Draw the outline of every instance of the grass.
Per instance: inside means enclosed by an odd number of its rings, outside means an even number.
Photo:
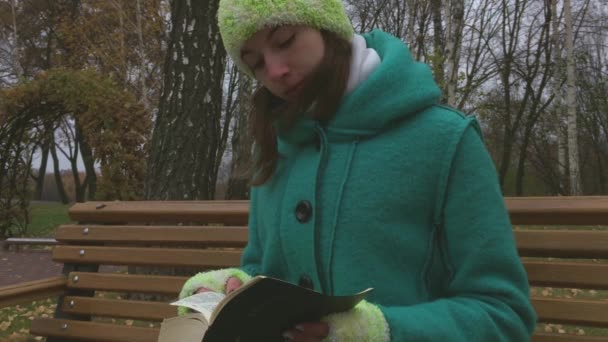
[[[26,305],[19,305],[0,309],[0,341],[15,342],[23,342],[42,341],[43,337],[29,336],[29,328],[34,317],[52,317],[56,307],[56,299],[46,299],[48,300],[36,301]]]
[[[30,215],[31,221],[26,234],[29,237],[53,237],[55,228],[59,225],[70,223],[70,220],[68,216],[68,210],[70,205],[61,204],[61,203],[50,202],[48,203],[35,203],[30,206]]]

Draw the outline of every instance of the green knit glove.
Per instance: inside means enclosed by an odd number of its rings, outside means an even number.
[[[322,318],[321,321],[329,323],[330,329],[330,334],[322,341],[327,342],[349,341],[372,342],[377,342],[390,341],[390,336],[389,325],[380,309],[376,306],[366,301],[362,301],[350,311],[340,313],[332,314]]]
[[[217,270],[199,273],[187,280],[183,286],[179,296],[180,299],[193,295],[196,290],[202,287],[207,288],[215,292],[225,294],[226,283],[230,277],[235,277],[240,280],[243,284],[251,279],[252,277],[240,269],[234,268]],[[189,313],[189,308],[180,306],[178,309],[178,315],[182,316]]]

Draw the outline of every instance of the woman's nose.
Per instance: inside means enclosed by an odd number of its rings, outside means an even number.
[[[272,80],[279,80],[285,77],[289,72],[289,68],[287,64],[283,60],[274,58],[269,58],[266,62],[266,70],[268,78]]]

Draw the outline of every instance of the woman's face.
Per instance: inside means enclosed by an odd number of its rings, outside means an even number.
[[[290,100],[296,98],[301,89],[304,80],[311,75],[320,64],[325,52],[324,42],[320,31],[308,27],[286,25],[273,28],[267,28],[258,32],[245,43],[241,51],[241,58],[254,74],[258,81],[276,96],[286,100]]]

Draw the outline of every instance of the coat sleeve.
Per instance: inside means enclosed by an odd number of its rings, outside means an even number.
[[[227,280],[231,277],[236,277],[244,283],[248,281],[254,276],[259,274],[262,253],[257,236],[257,222],[255,206],[257,201],[254,198],[256,192],[253,188],[250,203],[249,228],[249,240],[241,258],[241,267],[222,269],[198,273],[187,280],[180,291],[179,298],[191,296],[198,288],[205,287],[215,292],[224,293]],[[190,310],[185,307],[179,307],[177,312],[181,315],[187,314]]]
[[[392,341],[528,341],[535,327],[536,316],[530,302],[527,276],[518,256],[510,222],[496,175],[496,170],[473,120],[458,135],[454,151],[446,164],[446,178],[438,224],[443,236],[444,263],[451,273],[443,287],[442,295],[432,301],[410,306],[397,307],[379,306],[389,324]]]
[[[250,208],[248,228],[248,242],[243,252],[241,260],[241,269],[252,277],[261,274],[261,267],[263,252],[258,236],[258,226],[259,228],[257,213],[258,200],[257,195],[258,191],[256,187],[251,187],[250,204]]]

